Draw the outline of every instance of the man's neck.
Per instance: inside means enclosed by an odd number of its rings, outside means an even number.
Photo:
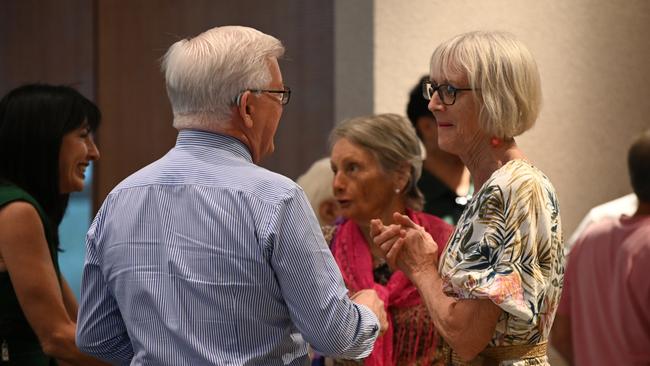
[[[194,127],[194,124],[189,124],[187,128],[192,129],[196,129],[228,136],[235,138],[244,144],[250,152],[252,159],[255,164],[258,164],[260,160],[259,151],[256,150],[250,136],[246,134],[242,127],[243,125],[239,116],[233,112],[233,118],[229,120],[220,120],[208,121],[211,123],[202,123],[197,125],[201,127]],[[193,118],[207,118],[200,116],[196,116]]]

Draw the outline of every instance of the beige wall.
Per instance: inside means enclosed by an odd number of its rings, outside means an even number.
[[[533,161],[551,178],[559,193],[565,236],[569,235],[590,207],[629,192],[625,159],[627,146],[635,134],[650,126],[650,41],[650,2],[643,0],[609,2],[580,0],[568,1],[500,0],[480,1],[374,0],[374,109],[375,113],[392,112],[405,113],[408,91],[421,75],[427,72],[430,53],[439,42],[459,33],[483,29],[498,29],[512,32],[527,44],[537,59],[543,83],[544,106],[537,125],[518,139],[519,144]]]

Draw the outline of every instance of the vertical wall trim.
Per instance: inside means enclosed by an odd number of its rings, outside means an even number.
[[[335,10],[335,44],[334,48],[335,94],[335,118],[337,123],[343,119],[373,113],[374,107],[374,0],[361,0],[355,1],[335,0],[334,6]]]

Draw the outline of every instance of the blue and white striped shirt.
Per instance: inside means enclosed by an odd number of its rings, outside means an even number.
[[[175,147],[163,157],[124,180],[107,197],[88,231],[76,342],[82,351],[116,364],[145,365],[301,365],[308,363],[306,341],[321,353],[344,358],[363,358],[370,353],[378,332],[378,320],[369,309],[350,301],[339,270],[324,240],[316,219],[302,190],[291,180],[253,164],[249,151],[240,141],[230,137],[201,131],[182,130]]]

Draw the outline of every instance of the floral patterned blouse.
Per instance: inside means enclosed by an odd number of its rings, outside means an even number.
[[[489,346],[532,345],[547,341],[550,330],[560,298],[563,280],[564,262],[561,223],[556,192],[549,180],[542,172],[524,160],[514,160],[507,163],[492,174],[464,211],[441,259],[439,269],[447,295],[462,299],[490,299],[503,310]],[[548,365],[546,356],[531,359],[504,361],[500,365]]]

